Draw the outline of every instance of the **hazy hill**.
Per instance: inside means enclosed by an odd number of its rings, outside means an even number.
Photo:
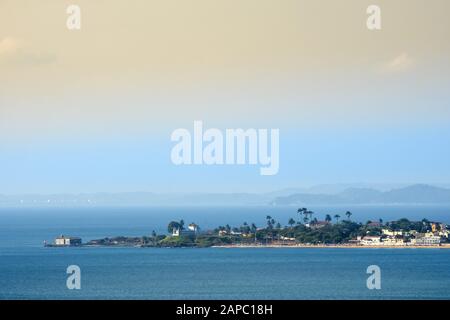
[[[353,187],[342,189],[331,185],[308,188],[292,188],[266,193],[170,193],[162,194],[147,192],[108,193],[76,194],[64,194],[42,195],[37,194],[17,195],[0,195],[0,206],[96,206],[163,206],[172,205],[177,206],[214,205],[221,206],[232,205],[236,206],[255,205],[323,205],[346,204],[439,204],[446,203],[450,204],[450,189],[426,185],[415,185],[383,191],[365,187]],[[331,194],[332,189],[341,190]],[[322,193],[317,192],[322,189]]]
[[[429,204],[434,203],[439,204],[446,203],[450,204],[450,189],[443,188],[426,185],[413,185],[407,187],[390,190],[384,192],[368,188],[350,188],[334,195],[324,194],[310,194],[298,193],[287,196],[278,197],[273,200],[271,204],[278,205],[323,204],[323,205],[334,204]]]

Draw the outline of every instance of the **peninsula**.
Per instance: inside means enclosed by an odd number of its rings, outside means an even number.
[[[336,214],[332,217],[328,213],[322,221],[314,217],[314,212],[305,208],[299,208],[297,212],[297,221],[290,217],[285,226],[270,216],[266,216],[266,225],[258,228],[255,223],[243,222],[241,226],[231,227],[230,225],[220,226],[212,230],[201,230],[197,224],[193,223],[186,226],[183,220],[177,221],[172,221],[167,225],[167,234],[157,234],[154,230],[150,235],[138,237],[117,236],[91,240],[86,243],[81,244],[81,239],[76,238],[75,246],[142,247],[260,247],[341,247],[345,248],[376,247],[392,248],[411,247],[423,248],[432,247],[450,248],[450,228],[446,224],[425,219],[418,221],[411,221],[405,218],[394,221],[384,222],[380,219],[364,223],[352,221],[352,213],[348,211],[342,215]],[[67,238],[63,242],[60,236],[48,247],[68,246]]]

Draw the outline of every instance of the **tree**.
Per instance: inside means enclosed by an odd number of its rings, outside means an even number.
[[[350,211],[348,211],[344,214],[347,216],[347,217],[349,221],[352,214]]]
[[[303,214],[304,215],[307,210],[307,208],[299,208],[297,211],[297,212],[300,216],[300,220]]]
[[[155,230],[153,230],[151,235],[152,237],[152,242],[154,246],[156,243],[157,238],[157,234],[156,234]]]
[[[246,234],[250,233],[251,228],[249,227],[247,222],[245,222],[244,222],[242,227],[241,225],[241,232]]]
[[[291,227],[292,229],[292,227],[295,223],[295,220],[292,218],[290,218],[288,222],[288,223]]]
[[[179,224],[180,226],[180,230],[184,230],[184,224],[185,224],[184,220],[180,220]]]
[[[275,222],[275,220],[269,215],[266,216],[267,224],[268,229],[272,229]]]
[[[172,233],[174,229],[177,230],[181,230],[181,226],[180,222],[175,221],[171,221],[168,225],[168,228],[167,229],[169,233]]]
[[[339,222],[340,215],[337,214],[333,217],[336,219],[336,223],[340,223]]]
[[[252,223],[251,225],[251,229],[254,234],[254,240],[256,244],[257,241],[257,227],[255,223]]]
[[[325,218],[325,221],[330,222],[332,221],[332,218],[328,213]]]

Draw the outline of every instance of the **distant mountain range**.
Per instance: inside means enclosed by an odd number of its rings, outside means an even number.
[[[388,191],[380,191],[369,188],[349,188],[336,194],[319,194],[297,193],[286,196],[282,196],[275,198],[272,202],[273,205],[300,205],[304,204],[313,205],[348,204],[441,204],[446,203],[450,204],[450,189],[443,188],[427,185],[420,184],[396,189]]]
[[[37,194],[17,195],[0,195],[0,206],[117,206],[165,206],[169,205],[180,206],[210,205],[231,206],[262,205],[277,205],[281,206],[290,205],[318,205],[361,204],[450,204],[450,189],[428,185],[420,184],[386,190],[364,187],[346,187],[335,185],[327,185],[308,188],[293,188],[267,193],[174,193],[162,194],[147,192],[74,194],[64,194],[42,195]]]

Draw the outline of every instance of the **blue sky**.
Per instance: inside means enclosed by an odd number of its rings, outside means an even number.
[[[325,183],[448,183],[450,177],[450,127],[411,128],[403,127],[382,130],[326,130],[302,132],[298,130],[280,129],[281,137],[280,172],[274,176],[259,176],[259,166],[174,166],[170,160],[171,143],[168,135],[144,139],[100,140],[84,141],[80,143],[59,143],[48,145],[31,144],[26,146],[3,148],[0,163],[2,174],[1,193],[9,194],[20,193],[70,193],[108,191],[113,192],[130,191],[179,192],[199,191],[230,192],[257,192],[270,191],[287,187],[306,186]]]

